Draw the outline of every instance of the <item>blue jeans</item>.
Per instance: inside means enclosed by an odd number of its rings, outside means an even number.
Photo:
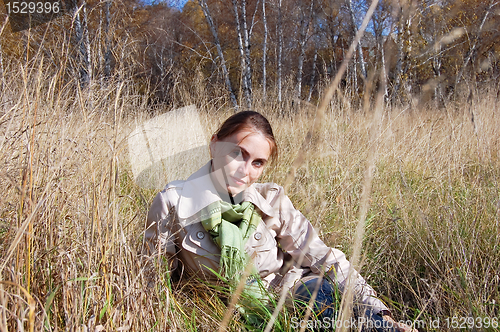
[[[313,329],[334,331],[336,326],[342,323],[338,319],[337,313],[340,308],[341,298],[340,293],[330,281],[326,279],[322,279],[316,298],[312,305],[312,313],[307,326],[315,328]],[[362,331],[366,332],[370,331],[385,332],[390,332],[397,331],[391,325],[380,316],[375,314],[371,310],[367,310],[360,315],[355,311],[354,313],[355,317],[348,322],[343,323],[349,325],[353,331],[357,331],[360,324],[363,325]],[[318,282],[319,278],[314,278],[299,285],[295,291],[294,298],[301,307],[306,308],[313,294]]]

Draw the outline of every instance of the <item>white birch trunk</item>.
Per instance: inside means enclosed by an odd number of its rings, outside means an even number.
[[[262,81],[263,91],[263,100],[265,101],[267,96],[266,92],[267,78],[266,67],[267,45],[268,29],[266,15],[266,8],[265,1],[267,0],[262,0],[263,21],[264,27],[264,31],[263,52],[263,60],[262,65],[263,77]]]
[[[360,41],[357,45],[358,54],[359,58],[359,64],[361,73],[366,80],[367,75],[366,68],[366,67],[363,54],[361,42]],[[350,13],[351,22],[352,26],[353,34],[353,39],[355,35],[356,36],[358,30],[355,18],[355,15],[352,4],[352,0],[347,0],[348,9]]]
[[[80,8],[76,7],[74,9],[74,25],[76,41],[76,44],[79,50],[79,72],[80,84],[82,87],[86,87],[90,84],[91,70],[89,69],[90,65],[90,57],[89,53],[90,49],[90,46],[85,44],[88,42],[88,30],[86,26],[86,9],[85,11],[86,4],[84,1]]]
[[[402,86],[406,83],[406,79],[404,76],[406,71],[406,67],[404,66],[404,62],[406,59],[407,51],[411,46],[409,45],[410,31],[411,20],[407,18],[409,9],[407,6],[402,9],[401,17],[399,21],[398,36],[398,56],[395,71],[395,81],[393,95],[393,100],[397,97],[400,91]],[[405,40],[409,44],[405,48]]]
[[[384,19],[380,19],[378,16],[378,21],[375,15],[372,15],[372,20],[374,28],[374,33],[376,41],[376,45],[381,65],[382,74],[382,78],[386,83],[388,80],[387,76],[386,63],[384,45],[383,28],[384,30],[383,23]],[[384,98],[386,99],[388,96],[387,83],[384,86]]]
[[[230,94],[230,98],[234,108],[236,112],[238,108],[238,104],[234,94],[232,86],[229,77],[229,72],[228,72],[223,52],[221,46],[217,31],[213,22],[213,20],[208,7],[205,0],[197,0],[203,12],[212,34],[216,45],[217,50],[221,63],[221,65],[225,81],[226,88]]]
[[[278,5],[278,76],[277,80],[278,86],[278,102],[282,103],[282,62],[283,42],[283,38],[282,15],[282,0],[279,0]]]
[[[310,102],[312,95],[315,78],[316,74],[316,69],[317,55],[318,43],[316,39],[315,45],[313,61],[312,68],[312,73],[310,82],[309,87],[309,91],[307,99],[307,102]]]
[[[308,37],[307,38],[307,33],[312,16],[313,6],[314,2],[315,1],[311,0],[311,4],[309,10],[307,14],[303,15],[300,28],[299,45],[300,50],[298,62],[297,81],[297,98],[301,100],[301,96],[303,69],[303,65],[305,57],[306,46]]]
[[[233,11],[235,18],[237,30],[238,48],[240,55],[240,59],[241,81],[243,93],[246,99],[247,87],[247,83],[245,75],[246,62],[246,58],[244,54],[243,44],[243,40],[241,31],[241,27],[238,7],[237,0],[232,0],[233,7]]]
[[[246,2],[242,0],[241,5],[238,0],[232,0],[234,14],[237,28],[238,44],[240,54],[241,64],[241,71],[243,91],[246,107],[247,109],[251,109],[252,105],[251,78],[250,60],[249,47],[250,47],[248,30],[246,22]],[[241,17],[239,12],[241,6]]]
[[[3,62],[3,51],[1,43],[0,44],[0,72],[1,88],[2,88],[1,91],[5,91],[3,89],[5,86],[4,65]],[[5,20],[0,31],[0,36],[2,35],[5,28],[7,24],[8,20],[8,15],[5,19]],[[2,102],[3,100],[4,94],[3,96],[2,94]]]
[[[110,77],[111,73],[111,39],[109,35],[111,33],[109,32],[110,26],[110,12],[111,0],[107,0],[104,7],[105,13],[105,42],[104,65],[104,75],[106,79]]]
[[[83,45],[82,45],[85,49],[85,53],[82,53],[84,61],[83,62],[85,67],[88,74],[88,82],[87,82],[89,85],[93,77],[92,68],[92,61],[90,45],[88,25],[88,21],[86,1],[85,1],[83,5],[83,11],[82,9],[83,17],[82,23],[83,31]]]
[[[246,81],[246,85],[247,89],[245,92],[246,103],[247,109],[252,109],[252,73],[251,68],[250,45],[250,38],[247,24],[246,9],[246,0],[242,0],[242,18],[243,26],[244,48],[245,62],[244,73],[244,77]]]

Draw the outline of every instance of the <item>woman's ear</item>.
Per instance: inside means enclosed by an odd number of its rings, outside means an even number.
[[[213,158],[214,153],[213,148],[214,150],[214,144],[217,140],[217,135],[215,134],[212,135],[209,145],[209,148],[210,158]]]

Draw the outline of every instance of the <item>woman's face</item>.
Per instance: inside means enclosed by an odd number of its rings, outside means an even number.
[[[268,141],[260,132],[249,129],[244,129],[220,141],[215,134],[211,139],[210,147],[213,159],[212,168],[212,174],[216,181],[218,186],[227,189],[233,196],[247,188],[259,178],[270,156],[271,151],[271,147]]]

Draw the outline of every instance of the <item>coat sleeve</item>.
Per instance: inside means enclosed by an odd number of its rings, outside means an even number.
[[[175,208],[170,201],[168,197],[170,189],[166,189],[156,195],[153,201],[148,213],[145,234],[145,254],[149,256],[158,255],[162,255],[166,257],[169,263],[170,270],[172,271],[177,267],[178,263],[175,257],[176,251],[175,238],[176,234],[174,229],[176,216],[175,212]]]
[[[280,192],[277,198],[279,201],[279,216],[281,224],[281,228],[278,237],[279,242],[282,249],[291,255],[295,262],[299,261],[302,252],[304,256],[300,267],[308,267],[315,274],[326,273],[337,285],[341,292],[345,291],[351,265],[343,252],[337,249],[326,246],[317,234],[312,225],[301,212],[295,209],[291,201],[284,193],[281,187]],[[377,313],[382,310],[387,310],[387,307],[376,297],[376,293],[356,271],[353,271],[354,289],[354,296],[355,302],[361,304]]]

